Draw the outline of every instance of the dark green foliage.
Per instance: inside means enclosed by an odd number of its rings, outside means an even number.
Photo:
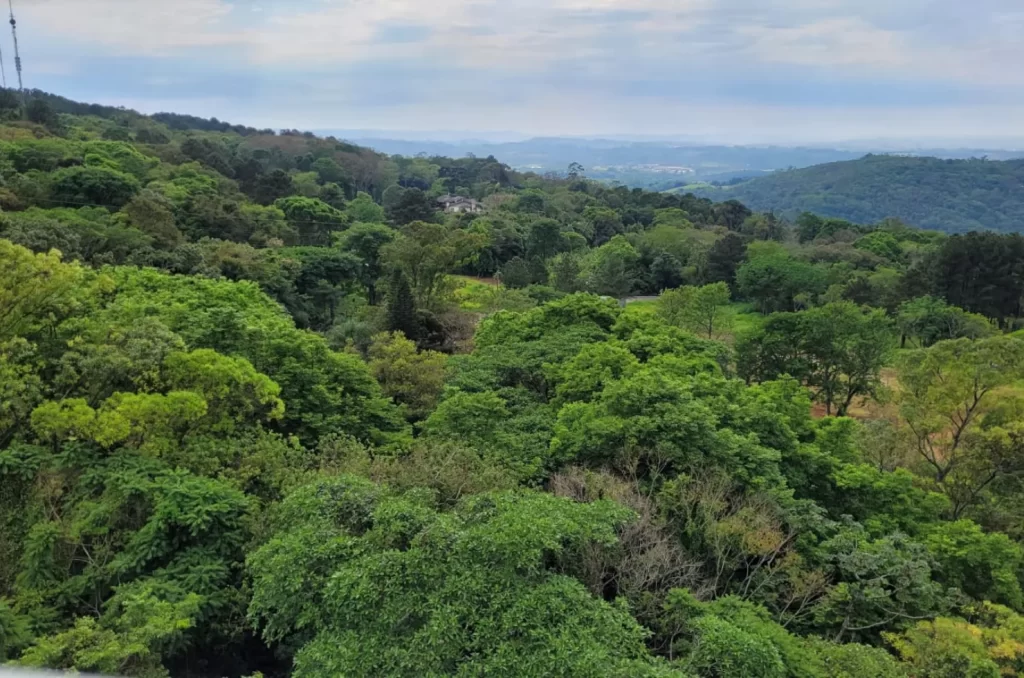
[[[622,608],[592,597],[578,581],[561,573],[585,548],[612,545],[616,527],[629,517],[627,512],[611,503],[577,504],[536,492],[495,494],[464,501],[452,513],[440,513],[416,497],[387,497],[371,484],[345,476],[297,491],[283,506],[282,531],[249,559],[255,587],[251,615],[260,623],[268,640],[297,639],[296,676],[484,673],[497,676],[674,675],[658,668],[643,646],[644,632]]]
[[[918,227],[954,233],[985,229],[1012,232],[1019,230],[1024,222],[1024,202],[1019,188],[1007,190],[1010,185],[1019,187],[1024,173],[1024,160],[992,161],[978,159],[966,160],[870,155],[862,159],[778,172],[731,187],[698,191],[704,196],[720,200],[736,199],[756,210],[772,211],[793,217],[805,211],[860,223],[874,223],[888,217],[894,217]]]
[[[715,243],[709,251],[706,277],[708,282],[726,282],[734,291],[737,287],[736,274],[746,255],[746,247],[741,236],[730,234]]]
[[[781,252],[759,256],[742,265],[738,270],[736,280],[739,293],[754,302],[763,313],[797,310],[799,298],[803,298],[802,305],[825,290],[826,282],[824,270],[812,264],[795,259]]]
[[[55,198],[72,206],[86,206],[90,205],[108,207],[115,209],[122,207],[140,190],[140,185],[134,177],[111,168],[99,166],[90,167],[71,167],[54,173],[52,189]]]
[[[520,258],[516,257],[507,263],[502,269],[499,275],[502,282],[507,288],[518,289],[524,288],[535,282],[532,273],[529,263]]]
[[[411,188],[404,191],[394,206],[388,208],[388,217],[395,225],[403,225],[418,221],[433,221],[436,213],[432,200],[419,189]]]
[[[1002,321],[1006,317],[1019,315],[1021,297],[1024,292],[1024,237],[1018,234],[1004,235],[989,233],[970,233],[964,236],[955,236],[944,242],[937,253],[933,271],[936,290],[949,304]]]
[[[651,276],[656,288],[660,291],[679,287],[683,284],[682,265],[677,258],[668,253],[662,252],[653,260],[651,266]]]
[[[284,213],[290,225],[299,235],[300,243],[304,245],[317,246],[329,245],[332,241],[331,234],[345,229],[349,222],[349,216],[318,199],[293,196],[277,200],[274,205]]]
[[[57,113],[47,101],[41,98],[33,97],[29,101],[25,111],[27,119],[36,124],[42,125],[55,132],[59,127],[59,119]]]
[[[281,169],[277,169],[272,172],[261,175],[256,179],[250,194],[254,201],[262,205],[270,205],[281,199],[293,194],[295,190],[293,179]]]
[[[414,296],[405,275],[399,270],[394,270],[391,275],[386,303],[387,307],[386,330],[394,332],[402,332],[408,338],[414,340],[419,338],[420,328]]]

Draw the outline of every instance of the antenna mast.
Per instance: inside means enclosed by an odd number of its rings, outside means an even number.
[[[15,51],[15,63],[18,80],[19,90],[24,101],[24,89],[22,79],[22,64],[19,51],[16,28],[16,20],[13,11],[13,0],[9,0],[10,20]]]
[[[2,48],[0,48],[0,76],[2,76],[2,85],[5,90],[7,87],[6,74],[3,61]]]

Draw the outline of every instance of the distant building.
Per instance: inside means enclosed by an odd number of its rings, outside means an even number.
[[[437,203],[446,213],[480,213],[486,210],[480,202],[473,199],[460,196],[446,195],[438,198]]]

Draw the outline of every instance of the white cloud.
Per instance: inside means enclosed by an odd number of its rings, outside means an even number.
[[[978,0],[966,12],[959,0],[795,0],[765,4],[760,0],[313,0],[279,4],[220,0],[38,0],[20,9],[23,23],[30,22],[34,31],[121,54],[148,56],[179,55],[202,48],[223,48],[238,62],[255,66],[299,70],[390,59],[429,60],[438,65],[530,73],[572,60],[616,63],[623,58],[656,66],[671,60],[706,59],[695,66],[725,68],[753,58],[769,63],[849,69],[887,70],[896,75],[1010,83],[1024,83],[1024,44],[1018,39],[1024,29],[1024,14],[1006,0]],[[379,32],[397,24],[423,27],[424,40],[398,43],[378,41]]]
[[[37,0],[17,8],[19,25],[35,34],[45,35],[102,46],[121,54],[144,55],[169,55],[183,49],[211,46],[224,46],[241,43],[241,35],[226,22],[233,8],[224,0],[176,0],[172,2],[160,2],[156,0]]]
[[[157,57],[170,68],[133,77],[118,95],[136,86],[165,89],[156,106],[274,126],[333,127],[344,126],[526,129],[540,133],[594,133],[641,129],[653,134],[686,131],[709,134],[755,125],[764,138],[812,138],[818,128],[834,139],[837,129],[849,129],[851,135],[882,134],[882,129],[1010,129],[1019,118],[1019,108],[972,105],[954,99],[958,92],[980,87],[991,100],[1002,96],[1019,103],[1024,74],[1024,15],[1018,0],[780,0],[768,3],[763,0],[173,0],[22,0],[18,22],[27,39],[22,52],[32,54],[28,72],[52,83],[80,60],[59,60],[59,55]],[[917,106],[893,106],[913,97],[892,96],[887,105],[827,106],[808,86],[799,105],[766,106],[753,82],[762,77],[799,83],[802,74],[834,91],[856,81],[865,100],[872,94],[863,83],[920,83],[933,99]],[[207,82],[205,93],[180,84],[175,68],[183,56],[207,60],[212,81],[227,70],[279,94],[280,104],[267,94],[256,111]],[[303,110],[271,83],[275,78],[303,86]],[[431,71],[461,72],[453,79],[426,80]],[[410,28],[414,39],[388,40],[381,37]],[[155,106],[140,97],[124,102],[150,111]],[[375,80],[375,69],[390,70]]]

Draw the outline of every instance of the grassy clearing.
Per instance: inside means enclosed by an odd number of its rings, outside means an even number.
[[[485,315],[501,310],[520,311],[527,310],[537,305],[536,301],[520,290],[507,289],[495,280],[484,278],[476,278],[465,276],[451,276],[454,285],[453,298],[461,310]]]
[[[626,307],[624,312],[631,315],[646,316],[653,316],[657,311],[657,300],[643,300],[629,303]]]
[[[730,305],[729,309],[733,339],[738,336],[742,336],[758,329],[764,321],[765,316],[754,310],[752,304],[738,302]]]

